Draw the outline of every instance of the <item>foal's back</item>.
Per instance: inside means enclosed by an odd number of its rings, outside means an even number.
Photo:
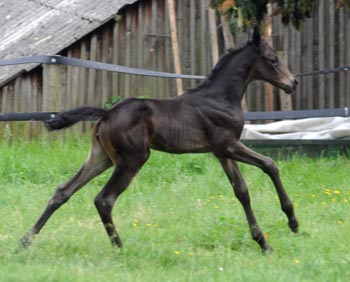
[[[107,129],[110,138],[115,140],[115,146],[121,146],[121,144],[135,149],[145,149],[145,147],[173,153],[204,152],[212,151],[214,144],[218,142],[220,136],[226,136],[231,139],[238,138],[243,127],[243,116],[240,109],[228,104],[227,101],[221,101],[214,96],[207,93],[192,93],[183,96],[166,99],[140,99],[132,98],[124,100],[113,107],[109,112],[107,120],[103,122],[101,130]]]

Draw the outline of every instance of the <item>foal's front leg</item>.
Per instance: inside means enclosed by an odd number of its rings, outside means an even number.
[[[243,178],[240,172],[236,162],[229,159],[219,159],[220,162],[227,176],[233,187],[235,195],[241,203],[245,212],[246,216],[253,239],[259,244],[263,251],[268,251],[272,249],[268,244],[257,222],[250,204],[250,199],[248,190]]]
[[[288,224],[291,230],[296,233],[298,230],[298,222],[295,215],[293,205],[286,192],[284,188],[281,180],[279,176],[279,172],[277,167],[271,158],[259,154],[248,148],[240,142],[236,142],[234,149],[233,159],[249,164],[256,166],[262,169],[266,173],[268,174],[273,182],[279,198],[282,210],[284,211],[287,216],[288,220]]]

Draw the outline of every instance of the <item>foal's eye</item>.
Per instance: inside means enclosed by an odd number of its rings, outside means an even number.
[[[278,62],[278,58],[273,58],[275,59],[271,59],[270,62],[272,65],[277,66]]]

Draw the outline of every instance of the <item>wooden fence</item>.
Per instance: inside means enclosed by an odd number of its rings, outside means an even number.
[[[146,77],[71,67],[62,66],[42,65],[28,73],[24,73],[0,89],[0,111],[6,112],[57,111],[84,105],[104,106],[114,96],[127,97],[144,96],[160,98],[176,96],[176,85],[174,79]],[[123,9],[115,18],[61,52],[61,55],[116,64],[169,72],[174,72],[173,55],[171,43],[167,0],[141,0],[136,3]],[[307,20],[301,32],[296,31],[291,27],[283,27],[278,18],[273,20],[273,28],[272,39],[274,47],[279,51],[284,51],[291,69],[294,73],[343,65],[350,65],[350,17],[341,10],[336,10],[332,0],[323,0],[314,18]],[[220,54],[224,51],[224,40],[219,20],[208,16],[208,1],[196,0],[178,0],[176,7],[179,48],[182,73],[201,75],[208,74],[213,65],[212,47],[213,42],[209,27],[213,20],[217,28],[216,42]],[[350,73],[343,73],[302,78],[298,88],[292,99],[293,109],[312,109],[350,106]],[[263,111],[267,109],[280,110],[281,95],[273,95],[271,105],[267,105],[264,84],[255,81],[247,90],[247,103],[249,111]],[[31,122],[21,126],[19,131],[29,136],[36,136],[42,129],[41,123]],[[0,130],[1,137],[11,131],[16,135],[15,125],[11,123],[8,127],[1,123]],[[183,80],[184,89],[194,86],[199,81]],[[87,125],[79,125],[72,130],[79,132]],[[273,90],[278,94],[278,89]]]

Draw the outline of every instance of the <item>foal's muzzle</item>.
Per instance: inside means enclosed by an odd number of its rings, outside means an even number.
[[[282,87],[285,92],[285,93],[290,94],[294,91],[296,90],[298,82],[296,79],[297,78],[293,78],[290,82],[289,84],[285,84],[284,87]]]

